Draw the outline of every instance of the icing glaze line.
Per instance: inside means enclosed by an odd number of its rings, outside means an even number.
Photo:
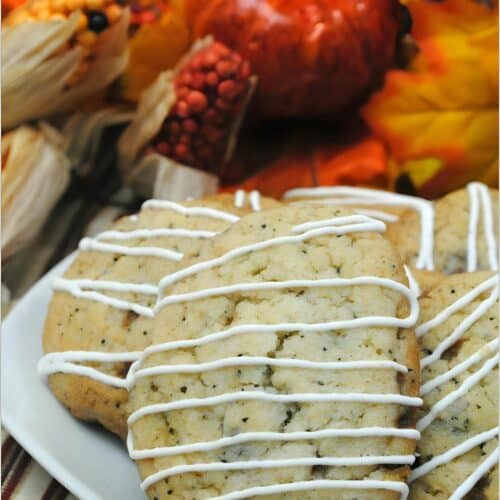
[[[234,223],[240,219],[238,216],[219,210],[207,207],[187,207],[171,201],[151,199],[143,203],[142,208],[165,209],[171,210],[182,215],[193,216],[204,216],[225,221],[227,222]]]
[[[390,464],[412,465],[415,459],[414,455],[394,455],[390,456],[373,456],[351,457],[312,457],[285,459],[267,460],[252,460],[226,463],[222,462],[193,464],[189,464],[176,466],[160,471],[149,476],[141,483],[141,487],[144,491],[157,482],[172,476],[187,473],[194,473],[218,471],[235,471],[255,469],[263,469],[289,467],[302,467],[325,466],[325,467],[364,466]]]
[[[88,377],[99,382],[115,387],[128,389],[128,382],[126,379],[107,374],[95,368],[77,364],[77,363],[92,362],[117,363],[118,362],[132,362],[138,359],[141,353],[140,351],[130,351],[126,352],[110,353],[94,351],[64,351],[62,352],[53,352],[45,354],[37,363],[37,370],[40,376],[46,377],[55,373],[62,373],[79,375]]]
[[[383,369],[389,369],[406,374],[409,370],[403,365],[393,361],[388,360],[372,361],[357,361],[323,362],[303,360],[294,358],[275,358],[255,356],[239,356],[225,358],[210,362],[191,364],[160,365],[135,371],[135,379],[151,376],[178,373],[200,373],[206,371],[211,371],[225,368],[247,366],[270,366],[284,368],[291,368],[321,370],[340,370]]]
[[[420,432],[414,429],[404,429],[385,427],[366,427],[364,428],[352,428],[326,429],[315,431],[271,432],[245,432],[211,441],[172,446],[138,450],[134,450],[132,434],[130,430],[127,437],[127,445],[129,453],[132,459],[136,460],[159,457],[164,457],[196,452],[206,452],[255,441],[286,442],[339,438],[392,437],[415,440],[420,438]]]
[[[399,492],[401,495],[400,500],[406,500],[409,492],[408,486],[402,482],[393,481],[371,480],[322,480],[300,481],[292,483],[285,483],[266,486],[254,487],[229,493],[227,494],[212,498],[212,500],[238,500],[247,499],[253,496],[259,496],[311,490],[340,489],[371,490],[387,490]]]
[[[461,500],[474,486],[479,480],[482,477],[492,468],[499,462],[500,451],[497,447],[479,466],[457,489],[449,498],[449,500]]]
[[[437,416],[455,401],[466,394],[468,390],[478,383],[493,370],[499,361],[499,354],[490,359],[478,370],[467,378],[456,390],[451,392],[432,406],[428,413],[417,422],[416,428],[421,432],[431,424]]]
[[[152,257],[156,257],[169,260],[180,261],[184,257],[182,253],[173,250],[154,247],[128,246],[118,245],[102,242],[95,239],[87,238],[83,238],[79,244],[79,249],[83,251],[94,251],[119,254],[131,256]]]
[[[421,368],[424,368],[428,366],[441,358],[442,354],[450,347],[461,338],[464,333],[485,314],[487,310],[491,308],[495,304],[498,299],[499,293],[499,288],[495,287],[493,291],[488,298],[483,301],[475,308],[473,312],[469,315],[454,329],[452,333],[441,342],[438,345],[431,354],[421,359]]]
[[[483,227],[483,232],[487,247],[489,268],[493,270],[498,270],[497,244],[494,229],[492,204],[490,194],[487,186],[481,183],[474,182],[467,185],[467,189],[469,197],[469,219],[467,241],[467,271],[469,272],[477,270],[478,266],[477,246],[480,212],[482,213]]]
[[[400,293],[406,297],[410,303],[416,307],[416,295],[409,289],[400,283],[390,279],[367,276],[363,276],[355,278],[330,278],[311,280],[300,280],[250,282],[211,288],[196,291],[183,294],[168,295],[159,301],[155,307],[156,313],[164,307],[172,304],[189,302],[216,296],[227,295],[239,292],[255,292],[286,289],[291,288],[295,289],[300,288],[314,288],[362,286],[375,286],[389,289]]]
[[[493,276],[475,287],[452,304],[440,312],[432,319],[420,325],[416,329],[417,338],[423,335],[433,328],[441,324],[454,314],[468,305],[483,293],[498,284],[498,276]]]
[[[499,432],[499,426],[492,429],[481,433],[480,433],[439,455],[433,458],[424,464],[416,468],[411,472],[409,480],[410,483],[427,474],[436,468],[447,463],[460,456],[463,455],[479,445],[488,441],[496,437]]]
[[[249,195],[250,204],[253,211],[256,212],[261,210],[261,200],[259,191],[255,190],[252,190]]]
[[[157,295],[158,291],[158,287],[150,284],[130,283],[103,280],[81,279],[76,279],[62,278],[56,277],[53,281],[52,287],[56,290],[64,289],[64,287],[70,287],[74,286],[83,289],[104,290],[117,292],[142,294],[149,295]]]
[[[387,222],[392,223],[399,221],[399,217],[396,215],[378,210],[366,209],[355,209],[355,212],[359,214],[364,215],[378,219],[383,222]]]
[[[396,404],[414,407],[422,406],[422,398],[395,394],[355,393],[311,393],[277,394],[260,391],[238,391],[206,398],[189,398],[167,403],[161,403],[145,406],[132,413],[128,419],[128,424],[131,425],[146,415],[193,408],[226,404],[238,401],[252,401],[256,400],[279,403],[292,403],[296,402],[307,403],[329,403],[334,402],[384,404]]]
[[[239,189],[235,192],[234,197],[234,204],[236,208],[243,208],[245,200],[246,194],[244,190]]]
[[[467,369],[483,360],[487,356],[498,351],[500,342],[499,339],[495,339],[487,344],[463,361],[444,373],[435,377],[422,385],[420,395],[423,396],[427,394],[440,385],[448,381],[466,371]]]
[[[138,239],[144,239],[168,237],[175,237],[198,238],[202,239],[214,237],[218,232],[199,230],[193,230],[181,228],[156,228],[154,229],[140,229],[128,231],[123,231],[113,230],[105,231],[96,236],[95,240],[114,240],[118,241]]]
[[[78,298],[95,301],[123,310],[129,310],[141,315],[148,317],[153,317],[154,315],[153,309],[139,304],[108,296],[98,292],[89,290],[82,290],[76,280],[66,280],[62,278],[56,278],[53,283],[53,289],[66,292]]]

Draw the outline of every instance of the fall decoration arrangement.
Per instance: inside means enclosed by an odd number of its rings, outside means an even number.
[[[498,7],[470,0],[405,0],[245,0],[13,0],[4,0],[2,27],[2,124],[8,145],[16,134],[41,133],[49,126],[62,136],[58,152],[69,159],[69,167],[48,171],[33,158],[29,176],[60,175],[65,187],[68,169],[73,172],[73,182],[98,182],[104,156],[106,167],[114,169],[117,185],[132,187],[138,197],[155,195],[174,198],[249,187],[277,197],[295,186],[350,184],[400,191],[434,198],[476,179],[495,186],[498,179]],[[16,164],[17,155],[4,156],[3,170],[23,172],[25,167]],[[12,177],[4,173],[3,193],[19,193],[9,186]],[[48,213],[58,196],[47,197],[44,213]],[[4,225],[10,216],[4,209]],[[39,230],[44,218],[35,221]]]

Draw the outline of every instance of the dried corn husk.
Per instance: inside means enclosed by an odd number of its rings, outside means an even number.
[[[154,184],[153,197],[157,199],[166,199],[179,202],[191,198],[200,198],[206,195],[212,194],[217,192],[219,184],[218,178],[212,174],[208,173],[182,165],[170,159],[160,155],[152,154],[141,160],[146,164],[150,163],[155,164],[157,171],[156,178]]]
[[[116,108],[106,108],[93,112],[83,112],[75,113],[67,119],[62,129],[62,134],[64,138],[66,147],[66,153],[71,162],[71,168],[82,177],[87,177],[94,174],[96,170],[103,166],[99,164],[103,161],[102,148],[106,148],[108,155],[117,158],[113,151],[109,151],[115,148],[115,144],[104,144],[103,134],[108,128],[128,124],[133,118],[135,113]]]
[[[150,87],[145,90],[141,95],[134,118],[120,138],[118,144],[118,148],[120,161],[119,166],[125,183],[132,183],[143,171],[145,167],[140,165],[139,157],[142,150],[159,131],[170,110],[176,99],[173,83],[175,73],[169,70],[160,74]]]
[[[63,138],[57,131],[43,122],[36,127],[22,126],[4,135],[2,141],[2,259],[8,258],[28,243],[38,234],[51,210],[68,185],[70,177],[69,169],[70,161],[64,153]]]
[[[85,77],[75,85],[68,88],[66,84],[69,78],[82,62],[84,55],[82,48],[77,45],[59,54],[58,49],[71,39],[77,29],[81,12],[75,12],[65,20],[38,21],[2,27],[2,58],[3,62],[2,87],[2,126],[8,130],[23,122],[74,109],[80,101],[106,87],[124,71],[128,62],[127,35],[130,13],[127,8],[118,22],[99,35],[95,50],[95,56]]]

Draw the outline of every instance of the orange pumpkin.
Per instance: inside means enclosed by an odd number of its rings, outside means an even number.
[[[259,80],[254,106],[259,115],[269,117],[330,117],[360,99],[382,76],[393,61],[399,22],[399,5],[397,0],[244,0],[187,0],[187,11],[195,39],[210,34],[248,59]]]

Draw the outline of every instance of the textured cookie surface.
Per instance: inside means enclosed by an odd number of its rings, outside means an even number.
[[[386,489],[371,489],[365,482],[356,490],[332,481],[392,481],[403,487],[409,469],[399,461],[383,466],[383,458],[371,465],[355,462],[362,456],[413,455],[415,435],[383,437],[377,429],[366,437],[341,437],[321,432],[379,427],[397,431],[412,427],[413,408],[406,398],[418,394],[418,355],[414,331],[398,327],[361,325],[358,319],[376,316],[405,318],[409,313],[408,299],[400,292],[373,283],[327,282],[317,287],[318,281],[374,276],[405,284],[406,278],[399,256],[391,244],[376,232],[356,232],[355,224],[343,235],[338,218],[351,212],[330,207],[292,206],[247,216],[224,233],[203,244],[198,258],[191,261],[192,266],[254,243],[272,240],[276,242],[262,249],[251,247],[240,255],[201,271],[189,266],[183,277],[163,290],[167,304],[156,312],[153,345],[140,369],[167,370],[171,373],[135,372],[136,381],[131,393],[132,456],[137,459],[148,495],[153,499],[253,498],[253,494],[241,490],[306,481],[328,482],[328,489],[310,487],[298,492],[272,491],[258,498],[363,499],[398,499],[401,493]],[[331,367],[331,363],[391,361],[409,368],[404,374],[392,366],[346,369],[347,365]],[[300,225],[319,220],[330,234],[304,234],[318,227]],[[269,463],[262,469],[264,461],[289,460],[306,459],[307,465]],[[375,401],[327,399],[372,394]],[[354,460],[354,466],[327,464],[331,458]],[[378,394],[403,396],[404,402],[388,403]],[[309,367],[279,365],[281,361],[313,362]],[[321,402],[299,399],[303,394],[327,398]],[[214,464],[218,471],[196,469],[206,463]],[[348,320],[348,324],[337,323],[319,328],[318,324]],[[197,398],[228,397],[232,399],[201,401]],[[158,406],[164,404],[187,404],[186,408]],[[178,296],[204,290],[200,296]],[[273,238],[296,237],[277,243]],[[219,366],[212,364],[220,360],[231,365]],[[274,283],[275,288],[265,289],[264,283]],[[225,497],[238,490],[242,496]],[[171,344],[191,338],[188,344]],[[205,291],[230,286],[234,288],[215,291]],[[292,280],[308,280],[297,283],[283,283]],[[288,438],[298,432],[311,433]],[[264,392],[271,400],[261,399]]]
[[[421,313],[418,330],[422,362],[422,395],[424,402],[417,425],[423,435],[417,445],[418,460],[412,473],[410,499],[447,499],[460,490],[462,494],[453,498],[481,499],[488,500],[498,498],[498,457],[492,456],[497,447],[498,413],[498,297],[497,278],[493,273],[479,272],[449,276],[420,299]],[[481,473],[478,468],[487,460],[494,460],[492,466]],[[446,317],[442,313],[454,304],[455,306]],[[467,489],[467,477],[471,484]]]
[[[482,203],[481,194],[475,191],[471,194],[470,189],[463,189],[449,194],[434,203],[433,258],[435,270],[450,274],[478,270],[488,270],[493,268],[489,254],[497,255],[498,225],[498,191],[487,189],[484,185],[481,189],[483,193],[489,193],[491,208],[487,209]],[[387,236],[392,240],[397,247],[404,261],[409,264],[415,265],[421,248],[421,243],[419,237],[422,225],[422,218],[420,214],[409,209],[400,217],[399,221],[388,226]],[[478,223],[472,223],[473,236],[470,242],[468,237],[471,220],[471,203],[478,204]],[[477,258],[473,260],[472,267],[468,267],[468,258],[471,251],[471,243],[477,253]],[[488,242],[487,233],[493,236],[493,241]]]
[[[46,353],[66,351],[116,352],[141,351],[151,342],[152,330],[152,318],[146,314],[156,303],[155,288],[159,279],[166,273],[175,271],[183,266],[183,262],[168,255],[150,255],[167,250],[180,254],[195,255],[202,241],[212,233],[225,230],[239,216],[252,210],[249,197],[238,202],[239,207],[235,207],[235,198],[230,195],[217,195],[209,198],[183,203],[186,208],[201,206],[226,212],[228,217],[213,217],[204,213],[188,212],[184,214],[170,208],[168,204],[147,204],[138,215],[121,219],[112,227],[114,234],[107,232],[91,242],[86,251],[81,251],[65,275],[66,283],[78,283],[76,295],[65,291],[56,291],[49,307],[43,339],[43,348]],[[70,373],[55,373],[49,377],[50,387],[59,400],[68,407],[75,416],[84,420],[97,421],[110,430],[124,437],[126,433],[126,419],[128,415],[128,394],[125,389],[109,385],[90,377],[84,377]],[[161,230],[182,229],[206,232],[198,235],[168,234],[160,235],[152,233],[147,237],[142,235],[116,239],[116,231],[125,237],[127,232],[145,229]],[[126,376],[130,362],[110,363],[89,363],[99,371],[122,379]],[[148,284],[152,291],[148,293],[110,290],[95,288],[104,282],[138,284]],[[127,302],[129,306],[117,307],[81,294],[82,291],[100,294]],[[277,201],[261,198],[257,202],[264,208],[278,206]],[[146,255],[126,255],[127,248],[141,249]],[[122,246],[122,250],[109,247],[104,251],[101,244]],[[83,287],[82,279],[96,281]]]

